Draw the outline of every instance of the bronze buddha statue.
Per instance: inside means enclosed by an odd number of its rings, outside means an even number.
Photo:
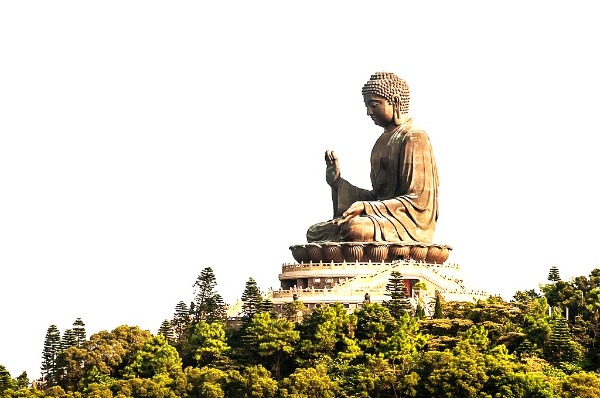
[[[339,161],[335,153],[329,150],[325,152],[326,180],[331,187],[334,219],[312,225],[307,232],[307,242],[418,242],[431,243],[438,215],[438,173],[430,141],[425,132],[413,126],[412,120],[408,115],[410,93],[407,83],[391,72],[379,72],[372,75],[362,89],[363,97],[367,112],[377,126],[383,127],[383,132],[375,143],[371,153],[371,190],[356,187],[341,177]]]

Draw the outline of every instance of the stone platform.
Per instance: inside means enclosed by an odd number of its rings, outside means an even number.
[[[332,262],[336,263],[349,262],[389,262],[397,260],[408,260],[421,261],[433,264],[441,264],[446,261],[452,248],[450,246],[432,243],[412,242],[314,242],[305,244],[291,245],[290,249],[295,260],[299,263],[305,263]]]

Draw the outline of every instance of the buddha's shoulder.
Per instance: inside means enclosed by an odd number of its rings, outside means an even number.
[[[405,130],[399,135],[396,137],[403,141],[414,140],[422,141],[422,140],[426,141],[430,140],[429,139],[425,131],[421,129],[417,128],[412,128]]]

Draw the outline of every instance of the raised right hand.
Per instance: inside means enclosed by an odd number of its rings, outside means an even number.
[[[325,153],[326,171],[326,180],[329,185],[333,188],[337,188],[339,184],[341,173],[338,159],[334,151],[327,150]]]

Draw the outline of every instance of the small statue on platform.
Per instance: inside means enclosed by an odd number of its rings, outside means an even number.
[[[408,117],[410,93],[407,83],[394,74],[387,72],[379,72],[372,75],[369,81],[361,88],[367,112],[376,125],[383,127],[383,132],[376,142],[371,153],[371,174],[372,190],[361,189],[351,184],[341,177],[339,161],[335,153],[329,150],[325,152],[326,180],[331,187],[334,219],[312,225],[307,232],[307,242],[420,242],[431,243],[438,215],[438,173],[429,138],[424,131],[413,127],[412,119]]]

